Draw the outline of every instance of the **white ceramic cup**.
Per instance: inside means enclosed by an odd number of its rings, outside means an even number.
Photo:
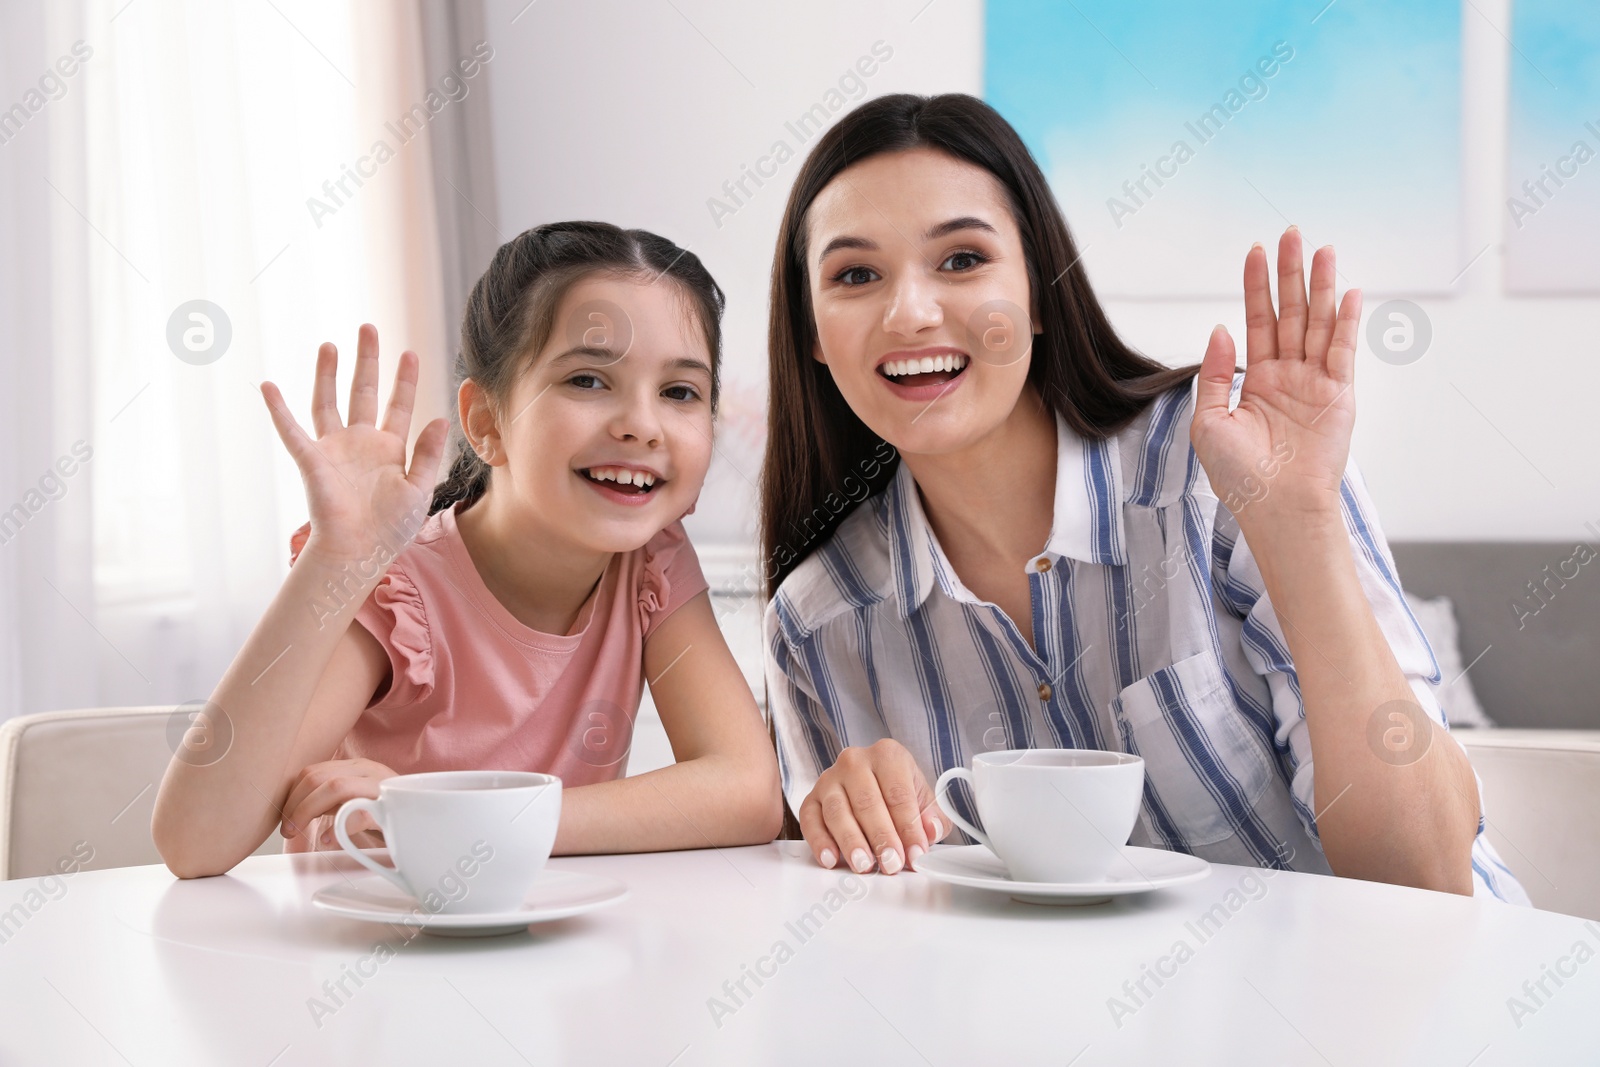
[[[333,829],[341,848],[415,899],[424,911],[434,914],[468,914],[512,911],[521,906],[552,851],[561,810],[561,779],[549,774],[496,770],[478,770],[397,775],[381,781],[378,800],[359,798],[346,801],[335,815]],[[369,813],[382,831],[394,868],[383,866],[352,843],[345,823],[357,810]]]
[[[956,824],[1000,857],[1013,881],[1053,883],[1094,882],[1104,878],[1120,858],[1140,809],[1144,778],[1144,762],[1140,756],[1111,751],[1064,749],[1024,749],[980,753],[972,760],[972,769],[954,767],[941,774],[933,789],[937,803]],[[972,788],[979,814],[988,833],[979,830],[951,809],[945,795],[951,781],[965,778]]]

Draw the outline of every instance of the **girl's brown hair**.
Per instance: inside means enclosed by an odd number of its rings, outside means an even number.
[[[549,340],[562,298],[579,280],[598,274],[654,281],[666,274],[679,286],[702,329],[708,347],[712,372],[710,404],[715,413],[720,383],[721,321],[726,296],[697,257],[655,233],[592,221],[570,221],[533,227],[501,246],[468,298],[454,370],[456,387],[469,376],[503,410],[519,375]],[[491,469],[461,433],[458,453],[446,478],[434,488],[429,514],[464,500],[469,507],[488,489]]]
[[[885,488],[896,468],[893,449],[859,419],[841,396],[826,366],[811,358],[816,336],[810,303],[806,254],[808,209],[824,187],[845,168],[878,154],[928,146],[990,172],[1005,189],[1021,237],[1030,285],[1043,332],[1034,338],[1028,379],[1042,400],[1082,436],[1099,439],[1125,426],[1157,395],[1198,373],[1199,363],[1173,369],[1134,350],[1117,337],[1082,271],[1069,269],[1079,260],[1070,232],[1040,168],[1012,126],[987,104],[967,94],[894,95],[877,98],[848,113],[820,139],[796,176],[780,226],[770,290],[768,442],[761,475],[760,535],[766,596],[770,597],[788,574],[834,531],[858,501]],[[852,481],[866,489],[859,496],[847,487]]]

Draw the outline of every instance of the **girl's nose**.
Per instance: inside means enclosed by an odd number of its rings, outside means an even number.
[[[612,434],[620,440],[638,440],[651,447],[658,447],[663,441],[663,429],[652,395],[632,399],[624,403],[616,413],[612,421]]]

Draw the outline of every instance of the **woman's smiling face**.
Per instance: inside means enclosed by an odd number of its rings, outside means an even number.
[[[826,364],[844,399],[869,428],[905,454],[942,454],[961,451],[995,431],[1011,414],[1027,381],[1035,317],[1021,238],[1003,186],[989,171],[928,147],[875,155],[840,172],[813,200],[806,219],[807,276],[817,340],[813,357]]]

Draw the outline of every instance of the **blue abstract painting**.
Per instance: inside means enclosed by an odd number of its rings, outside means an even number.
[[[1567,294],[1600,292],[1600,5],[1592,0],[1516,0],[1513,6],[1509,76],[1505,234],[1507,291],[1525,294]]]
[[[985,99],[1017,128],[1052,184],[1097,292],[1117,298],[1180,299],[1239,296],[1243,258],[1253,240],[1273,244],[1288,223],[1298,224],[1310,248],[1336,245],[1342,287],[1413,293],[1445,293],[1471,258],[1461,240],[1460,147],[1461,8],[1449,0],[1388,0],[1384,3],[1264,0],[1128,3],[1106,0],[990,0],[986,6]]]

